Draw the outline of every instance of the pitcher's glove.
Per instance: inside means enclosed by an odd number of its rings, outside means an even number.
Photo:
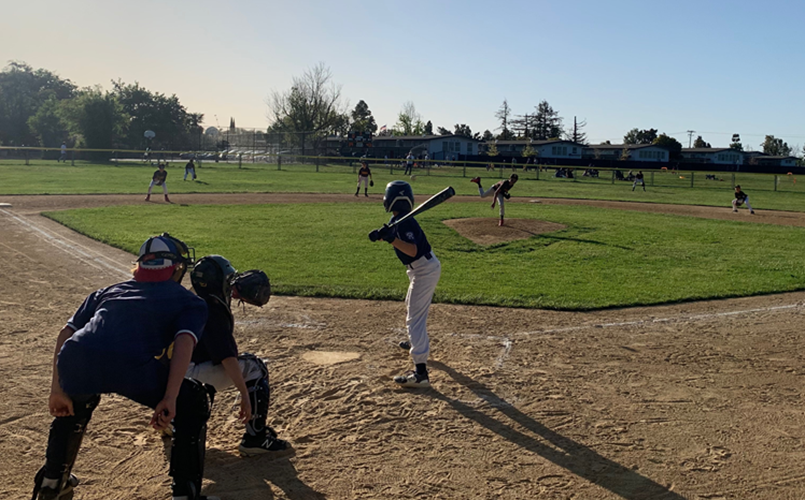
[[[373,180],[370,180],[370,184],[369,182],[370,187],[373,187],[374,185]]]
[[[507,192],[506,191],[503,195],[506,200],[510,199],[511,195]]]
[[[269,279],[263,271],[255,269],[239,273],[230,281],[232,289],[232,297],[253,305],[260,307],[268,303],[271,295],[271,291]]]

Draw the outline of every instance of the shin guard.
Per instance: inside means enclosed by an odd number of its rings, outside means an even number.
[[[210,404],[209,393],[201,383],[191,379],[184,379],[177,400],[171,453],[170,474],[173,479],[173,496],[186,496],[192,499],[197,499],[201,490],[204,465],[207,423],[210,415]]]

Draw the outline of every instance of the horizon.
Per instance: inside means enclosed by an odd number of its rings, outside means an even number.
[[[379,126],[393,127],[404,102],[412,101],[423,120],[452,131],[455,124],[468,124],[473,132],[498,131],[495,113],[506,98],[515,116],[530,112],[544,99],[561,115],[565,129],[578,117],[589,143],[620,143],[628,130],[653,128],[677,139],[685,147],[699,135],[714,147],[728,147],[733,133],[738,133],[746,150],[759,150],[766,134],[782,139],[801,157],[805,136],[795,105],[803,72],[796,28],[805,5],[790,5],[776,0],[760,6],[745,0],[731,3],[703,4],[684,0],[669,8],[630,1],[618,1],[604,5],[588,0],[566,3],[510,1],[498,4],[495,10],[475,0],[460,3],[413,1],[404,5],[350,1],[335,4],[318,0],[292,4],[238,0],[224,6],[208,1],[146,2],[135,7],[90,0],[75,0],[68,9],[52,0],[6,7],[7,19],[21,19],[0,33],[0,62],[18,61],[53,72],[81,87],[99,85],[109,91],[112,81],[137,82],[150,91],[177,96],[189,112],[204,113],[204,127],[227,128],[231,116],[239,128],[264,129],[268,127],[266,99],[271,91],[289,89],[292,78],[321,62],[327,66],[351,108],[364,99]]]

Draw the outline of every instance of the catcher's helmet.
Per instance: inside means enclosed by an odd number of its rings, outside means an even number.
[[[414,198],[413,191],[409,183],[397,180],[387,184],[384,195],[383,203],[386,212],[395,212],[406,213],[412,210],[414,205]]]
[[[230,262],[222,256],[218,255],[210,255],[201,258],[196,262],[190,275],[193,288],[199,296],[204,297],[212,295],[219,298],[228,304],[231,298],[231,279],[235,276],[237,272]]]

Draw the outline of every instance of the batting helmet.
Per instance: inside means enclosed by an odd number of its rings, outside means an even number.
[[[237,272],[230,262],[222,256],[218,255],[210,255],[201,258],[196,262],[190,275],[192,286],[196,293],[202,297],[215,296],[229,304],[231,296],[231,279],[235,276]]]
[[[409,183],[397,180],[387,184],[384,195],[383,203],[386,212],[395,212],[406,213],[412,210],[414,205],[414,198],[413,191]]]

